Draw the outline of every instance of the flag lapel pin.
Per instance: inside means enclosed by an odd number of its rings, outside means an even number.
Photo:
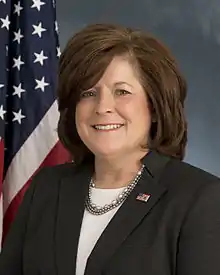
[[[136,200],[143,201],[143,202],[147,202],[150,197],[150,195],[145,193],[139,193],[136,198]]]

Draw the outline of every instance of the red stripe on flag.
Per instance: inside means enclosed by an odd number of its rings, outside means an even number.
[[[2,195],[3,196],[2,192],[3,188],[3,178],[4,162],[4,141],[0,136],[0,249],[1,247],[1,241],[3,226],[3,199]]]
[[[26,182],[20,191],[19,191],[10,204],[4,216],[3,229],[3,237],[2,242],[4,242],[4,239],[17,212],[19,206],[22,201],[24,195],[31,182],[34,175],[42,168],[48,166],[52,166],[65,163],[66,162],[70,162],[71,160],[69,153],[65,149],[60,142],[57,142],[57,143],[50,152],[36,171],[33,176],[29,179],[27,183]]]
[[[2,187],[3,171],[4,167],[4,141],[0,136],[0,195],[1,197]]]

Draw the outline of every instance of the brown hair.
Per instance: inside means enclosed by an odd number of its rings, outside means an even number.
[[[186,95],[186,83],[180,72],[174,59],[168,49],[155,38],[150,35],[140,31],[120,26],[107,24],[96,24],[88,26],[73,36],[69,41],[61,56],[59,64],[58,99],[58,104],[60,113],[60,117],[58,125],[58,133],[60,140],[73,156],[74,161],[78,164],[94,157],[87,147],[82,142],[77,132],[75,124],[75,111],[81,91],[93,87],[99,80],[114,57],[121,55],[128,55],[135,65],[139,73],[140,79],[152,108],[152,112],[154,119],[151,128],[148,147],[166,155],[174,157],[183,160],[187,139],[187,126],[184,114],[184,102]]]

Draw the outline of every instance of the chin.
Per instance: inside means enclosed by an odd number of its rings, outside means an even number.
[[[104,147],[106,148],[102,148],[98,147],[100,148],[95,148],[92,150],[95,156],[103,158],[111,158],[117,156],[118,154],[122,154],[123,150],[122,148],[110,148]]]

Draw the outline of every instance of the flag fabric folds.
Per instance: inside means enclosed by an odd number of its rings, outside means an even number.
[[[43,166],[59,164],[68,160],[68,154],[58,141],[57,132],[58,112],[56,98],[56,81],[58,57],[60,56],[60,49],[58,43],[58,28],[56,18],[55,2],[51,0],[0,0],[0,229],[0,233],[6,234],[24,194],[34,174]]]

